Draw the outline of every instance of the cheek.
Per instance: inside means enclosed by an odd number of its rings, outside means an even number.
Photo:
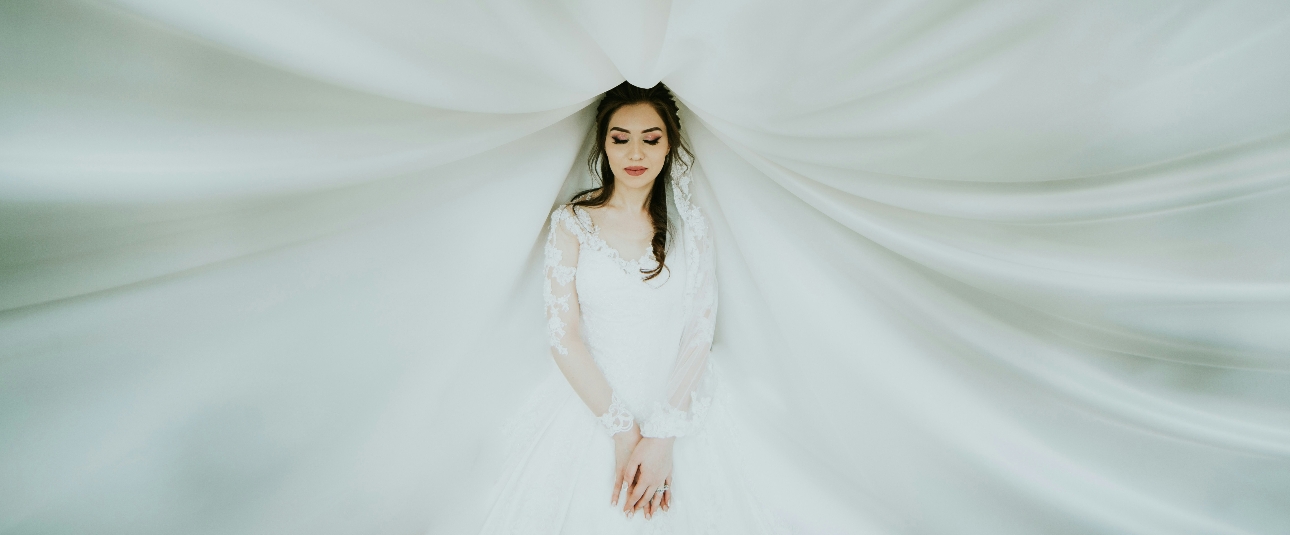
[[[605,148],[605,152],[608,159],[611,164],[617,167],[617,163],[625,159],[625,152],[620,146],[609,144]]]
[[[652,147],[650,147],[649,154],[650,158],[659,161],[663,160],[666,156],[668,152],[668,147],[661,143],[660,144]]]

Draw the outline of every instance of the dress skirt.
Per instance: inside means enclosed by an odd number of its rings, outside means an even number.
[[[502,473],[490,493],[482,534],[493,535],[717,534],[755,534],[775,532],[770,520],[751,495],[742,475],[751,467],[741,465],[738,445],[728,417],[728,403],[719,392],[715,395],[702,431],[675,439],[674,445],[671,507],[647,520],[640,510],[629,519],[622,513],[622,501],[616,506],[610,503],[614,474],[613,440],[557,370],[539,386],[506,430]]]

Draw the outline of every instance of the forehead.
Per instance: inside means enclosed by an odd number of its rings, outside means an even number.
[[[651,128],[658,128],[663,129],[664,125],[663,121],[653,106],[647,103],[637,103],[621,107],[612,114],[609,121],[609,127],[626,129],[630,132],[635,133]]]

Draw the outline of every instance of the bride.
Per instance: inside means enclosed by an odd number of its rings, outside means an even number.
[[[492,491],[482,533],[569,534],[650,533],[768,533],[770,522],[748,493],[736,455],[738,447],[708,360],[716,322],[717,294],[712,238],[703,213],[691,202],[689,169],[694,159],[682,138],[676,103],[663,83],[646,90],[624,83],[605,93],[596,110],[596,144],[588,162],[602,185],[580,193],[552,212],[544,252],[544,294],[551,354],[559,370],[527,403],[508,434],[503,473]]]

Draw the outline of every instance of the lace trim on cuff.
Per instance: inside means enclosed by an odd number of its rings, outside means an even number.
[[[655,403],[655,410],[651,416],[641,424],[641,432],[642,436],[654,438],[677,437],[693,434],[700,430],[703,426],[711,400],[710,396],[700,399],[694,394],[689,412],[685,412],[673,407],[669,404]]]
[[[606,429],[610,436],[612,436],[618,433],[630,430],[634,423],[634,418],[623,403],[615,394],[611,394],[611,403],[605,414],[597,417],[599,421]]]

